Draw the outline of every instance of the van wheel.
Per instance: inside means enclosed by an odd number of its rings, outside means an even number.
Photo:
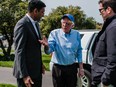
[[[81,77],[77,76],[77,87],[90,87],[91,83],[91,73],[85,69],[84,72],[85,75],[84,76],[80,78]]]

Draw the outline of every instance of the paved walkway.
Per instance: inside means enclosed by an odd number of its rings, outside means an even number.
[[[16,84],[16,80],[12,75],[12,68],[0,67],[0,83],[4,83],[17,85]],[[47,70],[45,75],[43,75],[43,84],[42,82],[43,86],[41,87],[53,87],[52,82],[51,72],[48,71]]]

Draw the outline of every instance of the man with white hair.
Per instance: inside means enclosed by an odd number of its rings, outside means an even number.
[[[84,73],[82,59],[82,53],[81,40],[79,32],[76,30],[72,29],[74,26],[74,17],[70,14],[66,14],[62,16],[61,21],[61,27],[63,28],[57,29],[56,29],[52,31],[51,32],[49,36],[48,41],[46,39],[40,40],[39,39],[40,43],[42,43],[45,47],[45,52],[48,54],[52,53],[53,52],[54,52],[52,56],[52,60],[50,60],[54,63],[52,71],[53,83],[54,87],[76,87],[77,83],[77,65],[76,61],[78,60],[79,66],[79,75],[82,76],[84,75]]]

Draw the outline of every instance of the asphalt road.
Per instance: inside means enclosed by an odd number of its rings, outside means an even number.
[[[16,85],[16,80],[12,75],[12,68],[0,67],[0,83],[12,84]],[[53,87],[52,82],[51,72],[47,71],[46,71],[45,75],[43,75],[42,87]]]

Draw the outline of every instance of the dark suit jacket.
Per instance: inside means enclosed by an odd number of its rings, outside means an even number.
[[[107,85],[112,84],[116,84],[116,15],[106,20],[105,24],[104,22],[103,30],[99,33],[102,33],[97,35],[100,35],[98,39],[97,37],[98,41],[97,39],[96,42],[97,40],[94,54],[94,57],[92,67],[92,79],[93,83],[97,84],[102,81],[103,83],[103,84]]]
[[[25,16],[20,20],[18,21],[14,29],[14,36],[15,52],[15,57],[14,64],[13,75],[17,78],[22,78],[27,76],[31,76],[31,78],[36,78],[41,77],[42,73],[42,65],[41,50],[41,45],[38,41],[38,39],[35,31],[33,26],[31,22],[27,16]]]

